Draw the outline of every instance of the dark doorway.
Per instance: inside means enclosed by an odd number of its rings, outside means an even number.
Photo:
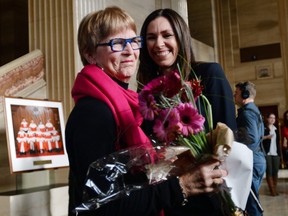
[[[259,109],[263,117],[264,120],[268,114],[269,113],[274,113],[276,117],[275,127],[276,126],[279,130],[279,120],[278,109],[278,105],[271,105],[267,106],[259,106]]]
[[[1,66],[22,56],[29,52],[29,47],[28,24],[28,0],[0,0],[0,66]]]

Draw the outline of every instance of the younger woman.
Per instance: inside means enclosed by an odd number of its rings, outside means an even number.
[[[278,131],[274,124],[276,119],[275,114],[271,113],[268,113],[266,117],[265,128],[263,143],[263,145],[266,155],[266,178],[271,196],[275,196],[279,195],[277,191],[277,186],[278,174],[280,163],[280,159],[279,154],[280,156],[279,138]]]

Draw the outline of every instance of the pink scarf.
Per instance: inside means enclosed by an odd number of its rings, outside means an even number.
[[[112,112],[114,116],[116,122],[117,130],[117,134],[116,149],[118,150],[124,147],[137,147],[141,146],[146,147],[152,147],[151,143],[140,127],[143,119],[139,111],[138,94],[132,90],[123,88],[108,76],[105,72],[95,65],[86,65],[82,70],[77,76],[72,90],[72,96],[76,104],[80,98],[87,97],[92,97],[104,101],[108,105]],[[125,144],[125,146],[120,146],[120,142]]]

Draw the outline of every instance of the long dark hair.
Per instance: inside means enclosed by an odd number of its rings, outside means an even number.
[[[164,9],[159,9],[152,12],[145,20],[142,26],[140,35],[145,38],[147,33],[147,28],[151,21],[152,21],[159,17],[165,17],[170,23],[173,29],[177,42],[179,49],[178,57],[174,65],[176,69],[177,62],[181,68],[184,72],[186,77],[189,77],[191,70],[190,66],[195,60],[194,55],[192,49],[192,39],[190,33],[189,28],[184,19],[175,11],[171,9],[168,8]],[[143,47],[140,52],[140,62],[138,70],[137,79],[139,83],[145,85],[150,81],[158,76],[157,72],[159,67],[152,59],[149,55],[146,43],[146,39],[144,39]]]

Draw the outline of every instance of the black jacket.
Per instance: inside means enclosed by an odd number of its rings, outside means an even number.
[[[234,101],[233,94],[231,87],[227,79],[221,66],[217,63],[199,63],[195,65],[194,64],[193,68],[198,78],[202,79],[203,88],[204,86],[203,93],[207,98],[212,106],[213,118],[213,124],[215,129],[217,123],[220,122],[225,123],[231,130],[235,131],[237,127],[236,124],[236,114]]]

